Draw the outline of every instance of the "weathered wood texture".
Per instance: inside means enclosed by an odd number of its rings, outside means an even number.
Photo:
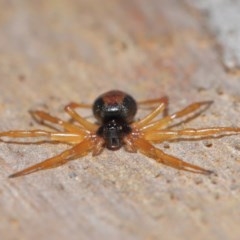
[[[67,118],[62,107],[70,101],[92,102],[97,95],[110,89],[120,89],[128,92],[138,99],[144,99],[168,95],[170,99],[170,113],[194,101],[211,99],[215,101],[214,105],[202,115],[191,122],[187,123],[187,127],[220,126],[239,125],[240,97],[239,75],[227,75],[221,63],[213,35],[209,34],[204,17],[184,1],[172,0],[104,0],[100,1],[88,0],[8,1],[0,0],[0,113],[1,117],[0,130],[40,128],[31,118],[27,111],[38,108],[43,109],[63,118]],[[0,143],[0,235],[2,239],[157,239],[239,239],[240,205],[240,192],[239,135],[215,140],[174,142],[165,146],[165,151],[191,162],[216,171],[216,176],[205,176],[178,171],[156,163],[138,154],[130,154],[122,150],[115,152],[105,151],[99,156],[94,158],[90,155],[58,168],[15,179],[8,179],[7,175],[62,151],[69,146],[53,144],[12,144]],[[84,110],[83,116],[92,115]]]

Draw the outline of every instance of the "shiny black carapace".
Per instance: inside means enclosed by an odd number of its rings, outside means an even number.
[[[71,117],[70,121],[64,121],[45,112],[41,111],[32,111],[31,113],[36,120],[43,124],[50,125],[55,125],[61,129],[54,127],[55,131],[35,130],[24,131],[20,130],[3,132],[0,133],[0,137],[3,142],[7,138],[25,138],[34,137],[41,142],[59,142],[73,145],[71,148],[58,155],[13,174],[9,177],[17,177],[41,170],[59,166],[69,161],[83,156],[91,152],[93,156],[100,154],[105,147],[111,150],[116,150],[123,146],[129,152],[140,152],[150,158],[152,158],[159,162],[177,169],[199,173],[208,174],[212,172],[203,168],[186,162],[173,156],[167,154],[153,145],[153,143],[160,143],[165,141],[187,139],[199,139],[236,134],[240,134],[240,128],[228,127],[219,127],[195,129],[190,128],[177,130],[172,130],[173,121],[182,117],[191,117],[198,116],[200,112],[206,109],[212,102],[208,101],[194,103],[179,111],[171,115],[165,114],[168,103],[167,97],[143,101],[137,103],[131,96],[121,91],[114,90],[103,94],[95,100],[93,106],[84,104],[72,103],[68,104],[65,108],[66,113]],[[75,109],[78,108],[90,108],[91,106],[97,122],[93,123],[80,116]],[[137,111],[137,105],[144,105],[153,109],[150,114],[136,122],[134,118]],[[162,118],[157,117],[161,114],[163,114]]]
[[[135,100],[129,95],[119,91],[111,91],[104,94],[97,98],[93,105],[93,111],[94,115],[98,121],[101,126],[98,128],[97,135],[103,138],[105,143],[106,147],[111,150],[116,150],[120,148],[124,143],[123,139],[132,131],[130,124],[132,123],[137,110],[137,104]]]

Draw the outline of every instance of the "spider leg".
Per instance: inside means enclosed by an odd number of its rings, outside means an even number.
[[[165,111],[167,111],[168,106],[169,102],[169,100],[167,96],[165,96],[163,97],[154,99],[139,101],[137,102],[140,107],[146,106],[148,108],[153,109],[155,106],[160,104],[163,103],[166,105]]]
[[[56,156],[47,159],[42,162],[36,164],[24,169],[9,176],[11,178],[17,177],[29,174],[38,171],[51,168],[57,167],[64,164],[69,161],[88,154],[88,152],[92,150],[94,148],[95,142],[90,138],[85,138],[84,140],[70,149],[67,150]]]
[[[179,111],[175,113],[165,117],[161,119],[143,126],[141,130],[144,131],[155,130],[162,129],[166,127],[174,120],[185,116],[198,110],[203,107],[205,107],[201,112],[203,111],[212,104],[212,101],[205,101],[201,102],[197,102],[190,105]],[[198,112],[194,114],[196,117],[199,112]]]
[[[55,141],[67,143],[78,143],[82,141],[85,136],[84,134],[65,133],[44,131],[45,130],[16,130],[14,131],[0,132],[0,139],[11,138],[9,139],[16,138],[32,138],[30,137],[41,138],[37,141]]]
[[[75,103],[74,101],[75,108],[90,108],[91,110],[92,106],[91,104],[79,103]]]
[[[47,113],[43,111],[30,111],[30,113],[33,117],[33,118],[39,122],[48,126],[50,126],[45,122],[50,122],[50,123],[58,125],[62,127],[65,131],[82,134],[86,133],[87,131],[82,128],[82,127],[74,125],[68,122],[62,120],[56,117],[54,117]]]
[[[195,139],[208,138],[221,137],[225,136],[230,135],[240,134],[240,128],[228,127],[214,127],[212,128],[208,128],[192,129],[192,128],[180,130],[168,130],[150,131],[146,131],[144,134],[144,139],[151,141],[158,142],[166,141],[166,140],[187,139]]]
[[[96,131],[98,127],[97,125],[90,122],[79,115],[75,110],[75,108],[78,108],[82,106],[81,104],[75,103],[73,102],[71,103],[66,106],[65,105],[65,110],[72,118],[73,119],[77,121],[79,123],[86,129],[91,132],[96,132]]]
[[[181,170],[183,170],[191,172],[205,174],[209,174],[213,172],[211,171],[203,168],[186,162],[173,156],[167,154],[155,147],[149,142],[141,137],[136,137],[138,138],[131,139],[131,140],[136,148],[137,149],[143,154],[148,157],[153,159],[160,163]]]
[[[147,100],[139,103],[146,104],[150,103],[150,104],[158,102],[160,103],[153,111],[142,119],[132,124],[133,127],[137,128],[141,128],[146,125],[150,122],[161,113],[166,110],[168,103],[168,98],[166,97],[164,97],[159,99]]]

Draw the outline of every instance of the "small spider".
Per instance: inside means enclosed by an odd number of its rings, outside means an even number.
[[[0,133],[0,138],[21,138],[36,137],[49,142],[59,142],[73,145],[73,147],[53,157],[8,176],[12,178],[42,170],[59,166],[71,160],[81,157],[91,152],[93,156],[100,154],[105,147],[110,150],[116,150],[124,146],[128,152],[140,152],[148,157],[168,166],[178,169],[197,173],[208,174],[213,172],[203,168],[183,161],[173,156],[167,154],[152,145],[152,143],[160,143],[166,141],[186,139],[200,139],[214,137],[219,137],[227,135],[240,134],[240,128],[228,127],[219,127],[195,129],[191,128],[177,130],[173,130],[173,120],[188,116],[188,120],[199,115],[201,109],[205,110],[213,101],[196,102],[173,114],[167,115],[168,98],[166,97],[138,102],[139,105],[158,105],[152,112],[139,121],[133,121],[137,110],[137,103],[131,96],[123,92],[117,90],[113,90],[103,94],[96,99],[92,107],[94,116],[97,120],[96,124],[89,121],[80,116],[75,110],[77,108],[87,108],[92,106],[84,104],[71,103],[66,106],[65,110],[70,116],[72,121],[64,121],[58,118],[54,117],[43,111],[31,111],[33,117],[45,125],[55,124],[63,129],[61,130],[54,128],[55,131],[36,130],[22,131],[23,130],[9,131]],[[164,115],[161,119],[155,119],[161,113]]]

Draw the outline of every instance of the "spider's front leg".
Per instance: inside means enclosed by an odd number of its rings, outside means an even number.
[[[87,154],[93,147],[93,145],[90,139],[85,139],[80,143],[70,149],[65,151],[58,155],[54,157],[47,159],[44,161],[29,167],[13,174],[8,177],[12,178],[17,177],[32,173],[37,171],[51,168],[56,167],[62,165],[71,160],[75,158],[83,156]]]
[[[193,164],[188,163],[180,159],[173,156],[167,154],[152,145],[149,141],[144,139],[143,135],[140,134],[142,133],[137,132],[133,132],[125,138],[125,142],[128,146],[126,148],[137,150],[146,156],[155,160],[158,162],[171,167],[181,170],[183,170],[191,172],[205,174],[209,174],[213,172]]]
[[[29,174],[38,171],[56,167],[60,166],[68,162],[77,158],[82,157],[86,155],[91,151],[92,151],[94,156],[95,155],[100,154],[100,153],[102,149],[102,139],[94,135],[89,136],[85,137],[84,140],[79,143],[73,147],[67,150],[56,156],[47,159],[42,162],[36,164],[24,169],[9,176],[11,178],[17,177]]]

